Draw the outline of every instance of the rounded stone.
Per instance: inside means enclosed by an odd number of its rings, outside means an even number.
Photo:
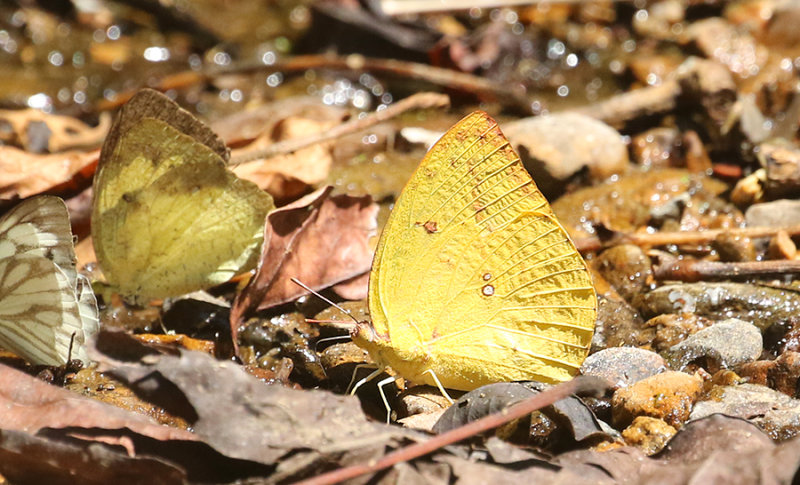
[[[648,416],[661,419],[671,426],[678,428],[688,419],[694,403],[700,395],[703,389],[703,380],[700,376],[686,374],[681,372],[669,371],[642,380],[629,387],[618,389],[614,394],[612,400],[612,417],[615,427],[620,428],[628,426],[638,416]]]

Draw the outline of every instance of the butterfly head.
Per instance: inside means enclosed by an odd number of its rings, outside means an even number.
[[[358,322],[350,329],[350,335],[353,341],[360,346],[363,343],[369,344],[374,342],[378,339],[378,335],[372,324],[369,321],[363,320]]]
[[[350,335],[353,342],[361,348],[367,351],[376,362],[381,363],[385,360],[381,357],[382,350],[386,348],[389,342],[389,337],[379,334],[370,321],[359,321],[350,331]]]

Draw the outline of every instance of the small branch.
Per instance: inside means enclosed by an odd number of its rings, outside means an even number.
[[[287,73],[300,73],[314,69],[325,69],[386,74],[423,81],[446,89],[469,94],[482,98],[499,101],[524,113],[531,114],[531,106],[523,87],[514,88],[479,76],[424,64],[390,59],[368,58],[360,55],[338,56],[325,54],[297,56],[284,59],[268,65],[259,62],[239,63],[224,67],[210,67],[200,71],[185,71],[165,77],[154,83],[149,83],[148,87],[162,91],[170,89],[181,89],[200,83],[207,82],[214,77],[226,74],[241,74],[258,72],[269,73],[280,72]],[[102,100],[95,105],[95,110],[102,111],[116,108],[129,100],[140,88],[118,93],[112,101]]]
[[[294,485],[328,485],[337,483],[369,473],[373,473],[390,467],[398,463],[411,460],[428,454],[436,450],[518,419],[576,393],[596,393],[602,391],[605,387],[599,379],[584,376],[580,376],[535,395],[506,409],[477,420],[460,427],[434,437],[429,440],[411,445],[389,454],[372,464],[358,465],[337,469],[325,474],[300,482]]]
[[[607,99],[591,105],[567,110],[571,113],[579,113],[605,122],[612,125],[619,125],[637,118],[670,111],[676,107],[677,99],[681,89],[677,81],[667,81],[660,85],[641,88],[613,96]]]
[[[213,77],[221,74],[255,72],[303,72],[310,69],[327,69],[388,74],[427,82],[444,88],[503,102],[527,113],[531,113],[530,101],[526,98],[524,89],[516,90],[506,85],[478,76],[444,68],[436,67],[424,64],[391,59],[371,58],[356,54],[345,56],[325,55],[305,55],[292,57],[267,65],[260,62],[233,64],[229,66],[209,68],[204,71],[206,76]]]
[[[794,260],[778,260],[747,262],[718,262],[687,259],[680,260],[676,259],[671,259],[653,267],[654,278],[661,280],[674,280],[686,282],[694,282],[706,280],[731,279],[764,276],[770,276],[800,273],[800,261]]]
[[[457,10],[467,10],[474,8],[508,7],[518,5],[536,5],[549,2],[549,0],[439,0],[435,1],[425,0],[383,0],[377,5],[385,15],[392,15],[415,14],[427,12],[443,12]],[[559,0],[551,3],[568,4],[576,4],[585,3],[587,0]],[[611,0],[615,2],[628,0]]]
[[[395,103],[385,109],[371,113],[363,118],[350,120],[329,130],[306,137],[286,140],[273,144],[265,148],[242,153],[233,159],[229,165],[239,165],[280,155],[291,153],[306,147],[361,131],[411,110],[417,109],[444,108],[449,106],[449,97],[442,93],[418,93]]]
[[[632,244],[645,247],[653,247],[669,245],[703,244],[710,243],[723,234],[753,238],[776,236],[779,231],[784,231],[791,236],[800,235],[800,224],[784,228],[764,227],[699,231],[661,232],[650,234],[629,234],[619,233],[614,235],[608,240],[602,241],[596,236],[581,238],[574,241],[578,250],[583,253],[594,252],[612,246],[620,244]]]

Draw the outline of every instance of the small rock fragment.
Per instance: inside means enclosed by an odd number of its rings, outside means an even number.
[[[590,355],[581,366],[581,374],[599,377],[604,379],[611,385],[614,390],[627,387],[637,382],[667,370],[666,363],[662,357],[656,353],[648,350],[631,347],[616,347],[606,349]]]
[[[425,385],[423,386],[415,386],[401,393],[397,400],[398,404],[395,410],[401,418],[397,421],[403,425],[403,426],[422,430],[431,431],[434,425],[445,411],[450,405],[450,403],[437,388]]]
[[[715,196],[727,190],[727,185],[713,178],[694,175],[683,169],[660,169],[647,172],[639,172],[620,177],[617,181],[593,187],[586,187],[567,194],[554,201],[551,207],[558,218],[574,239],[594,235],[598,225],[615,231],[632,232],[649,223],[654,214],[669,212],[671,206],[676,206],[676,200],[688,201],[708,206],[714,203]]]
[[[644,416],[637,416],[629,427],[622,431],[622,435],[628,445],[634,446],[642,450],[646,455],[652,455],[661,450],[677,431],[677,429],[660,419]]]
[[[730,201],[738,207],[748,207],[759,202],[762,202],[764,198],[763,183],[765,176],[765,169],[759,169],[751,174],[741,178],[737,181],[730,195]]]
[[[761,70],[767,62],[768,52],[766,47],[757,43],[753,37],[744,30],[737,29],[725,20],[718,17],[712,17],[692,23],[687,29],[687,33],[701,51],[709,58],[715,59],[722,63],[733,73],[743,79],[753,76]]]
[[[328,377],[329,382],[332,387],[345,390],[348,384],[352,379],[357,365],[360,365],[371,361],[367,352],[362,349],[351,342],[346,342],[328,346],[320,355],[320,361]]]
[[[767,251],[768,258],[776,260],[790,260],[794,259],[797,253],[797,247],[786,231],[780,229],[770,241]]]
[[[601,295],[598,301],[598,314],[592,344],[591,353],[607,348],[630,346],[638,347],[648,345],[653,339],[655,335],[654,329],[645,327],[644,323],[634,308],[618,296],[614,297]]]
[[[752,283],[713,283],[699,282],[665,285],[634,299],[634,304],[641,313],[646,316],[686,312],[713,318],[723,315],[734,318],[741,318],[751,322],[763,332],[775,324],[781,324],[795,317],[800,309],[800,292],[786,287],[778,288]]]
[[[800,353],[792,351],[787,351],[783,353],[774,361],[775,365],[768,370],[767,375],[767,382],[770,387],[776,390],[792,397],[798,397],[798,379],[800,379]]]
[[[689,417],[693,421],[717,413],[746,419],[765,431],[772,439],[780,441],[797,436],[800,431],[800,401],[767,387],[755,384],[743,384],[736,386],[727,386],[712,390],[711,394],[714,399],[696,403]]]
[[[410,415],[403,418],[397,419],[397,422],[404,427],[417,430],[431,432],[435,424],[441,417],[445,410],[446,409],[439,409],[439,410],[427,413]]]
[[[682,342],[691,335],[713,324],[711,320],[699,317],[695,313],[682,312],[674,314],[663,314],[650,319],[645,324],[646,326],[654,329],[655,335],[651,343],[653,348],[657,352],[666,351],[672,347]]]
[[[691,57],[684,61],[676,72],[686,104],[694,108],[699,108],[707,120],[705,124],[710,135],[717,140],[724,137],[723,132],[723,127],[728,120],[737,97],[736,84],[727,66],[719,62],[695,57]]]
[[[783,140],[774,140],[763,143],[759,146],[758,157],[759,161],[765,170],[765,179],[763,185],[765,195],[768,199],[789,198],[795,198],[800,188],[800,148],[790,142]]]
[[[796,319],[789,320],[789,329],[783,333],[778,342],[778,355],[788,351],[800,352],[800,322]]]
[[[770,369],[775,366],[775,362],[771,360],[759,360],[754,362],[743,364],[738,370],[738,375],[747,380],[747,382],[752,384],[767,385],[767,377]]]
[[[614,174],[622,173],[627,167],[629,161],[627,147],[621,135],[614,129],[602,122],[588,116],[572,113],[562,113],[545,116],[526,118],[508,123],[503,128],[504,133],[519,152],[526,166],[531,173],[537,174],[537,183],[544,191],[549,185],[558,186],[586,166],[595,180],[602,180]]]
[[[652,264],[649,258],[639,246],[628,244],[620,244],[604,251],[594,260],[594,267],[598,269],[601,274],[626,301],[631,301],[634,296],[644,291],[652,281]]]
[[[692,173],[700,174],[705,173],[709,173],[712,169],[712,163],[704,144],[695,130],[690,130],[685,133],[683,137],[683,142],[686,161],[685,162],[686,168]]]
[[[704,468],[710,468],[711,476],[715,466],[726,466],[708,460],[721,455],[728,457],[737,452],[744,455],[732,455],[740,460],[756,450],[768,450],[774,448],[772,441],[753,424],[741,419],[720,414],[715,414],[701,419],[693,420],[685,425],[656,457],[672,467],[678,467],[690,464],[698,464]],[[715,479],[694,481],[690,478],[672,483],[735,483],[748,484],[759,480],[730,480],[730,473],[727,480]],[[710,474],[693,472],[693,478]],[[725,467],[734,472],[736,468]],[[725,476],[725,472],[717,475]]]
[[[627,388],[617,389],[612,399],[612,412],[614,424],[617,428],[628,426],[638,416],[648,416],[661,419],[670,425],[677,428],[681,426],[689,417],[693,404],[700,395],[703,388],[703,378],[675,371],[669,371],[642,380]]]
[[[703,367],[710,372],[715,372],[721,368],[725,369],[734,368],[745,363],[755,361],[760,355],[762,351],[762,334],[753,324],[737,319],[730,319],[716,323],[710,327],[701,330],[679,343],[670,348],[665,356],[672,369],[683,370],[692,362],[700,358],[706,358]]]
[[[755,204],[749,207],[745,213],[745,219],[747,227],[769,227],[782,228],[800,224],[800,200],[794,200],[782,199],[769,202]]]
[[[681,161],[680,150],[681,141],[679,131],[674,128],[661,127],[648,130],[634,137],[631,142],[631,149],[634,163],[648,168],[653,167],[663,168],[664,167],[674,167],[682,165]]]
[[[728,262],[739,262],[756,261],[757,253],[755,246],[750,238],[745,236],[728,232],[724,232],[714,239],[712,246],[717,252],[721,261]]]
[[[674,27],[685,19],[685,6],[678,0],[666,0],[651,4],[646,7],[648,15],[635,15],[633,21],[633,26],[638,35],[645,37],[651,37],[664,40],[676,38]]]

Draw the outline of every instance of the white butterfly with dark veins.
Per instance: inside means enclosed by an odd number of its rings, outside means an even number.
[[[59,197],[39,196],[24,201],[0,218],[0,346],[24,358],[33,364],[64,365],[71,357],[87,362],[85,343],[99,328],[98,313],[95,297],[88,279],[77,273],[72,234],[66,205]]]

